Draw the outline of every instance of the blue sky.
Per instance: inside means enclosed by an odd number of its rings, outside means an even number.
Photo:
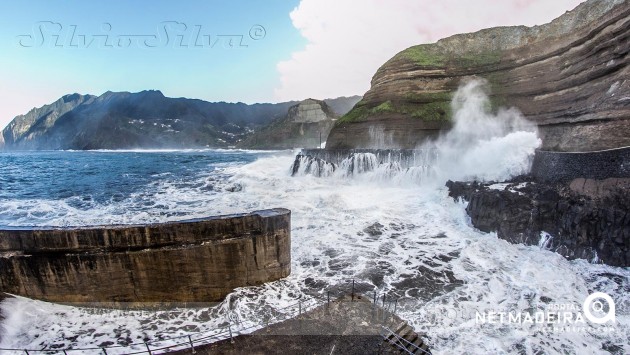
[[[148,89],[159,89],[167,96],[197,98],[209,101],[276,102],[314,98],[320,99],[363,94],[369,89],[370,79],[379,66],[401,50],[416,44],[434,42],[446,36],[496,26],[544,24],[573,8],[582,0],[361,0],[300,0],[168,1],[162,0],[112,1],[44,0],[28,1],[4,0],[0,5],[0,129],[17,115],[51,102],[68,93],[99,95],[108,90],[135,92]],[[212,47],[180,47],[179,36],[185,38],[184,42],[193,45],[198,32],[202,39],[210,37]],[[145,35],[128,46],[118,46],[118,40],[129,40],[128,35]],[[108,35],[110,47],[98,46],[103,35]],[[227,45],[231,38],[234,46]]]
[[[0,39],[2,90],[3,96],[17,92],[21,96],[9,102],[2,102],[0,109],[0,128],[15,114],[52,101],[64,94],[73,92],[99,94],[108,91],[140,91],[146,89],[160,89],[168,96],[200,98],[215,101],[241,101],[248,102],[267,101],[279,81],[275,68],[278,62],[289,57],[291,52],[303,47],[306,42],[292,25],[288,14],[299,1],[276,0],[264,1],[150,1],[19,1],[13,0],[0,2]],[[172,33],[171,43],[152,41],[150,47],[137,44],[119,47],[114,44],[126,34],[154,35]],[[209,34],[214,47],[196,48],[178,47],[177,35],[196,37],[197,31],[201,36]],[[86,35],[86,43],[96,35],[109,34],[113,48],[98,46],[98,39],[90,45],[68,46],[74,30],[76,40],[73,44],[85,44],[78,35]],[[19,111],[12,112],[6,106],[14,103],[20,101]],[[30,39],[19,35],[31,35],[37,40],[32,47],[24,47],[20,44],[31,45]],[[60,43],[67,42],[61,47],[54,47],[55,35],[60,33]],[[229,39],[248,47],[228,47]],[[250,37],[250,29],[255,25],[261,25],[265,30],[255,28]],[[169,21],[175,21],[187,26],[186,30],[179,26]],[[39,21],[50,21],[61,26],[46,24]],[[46,35],[40,35],[40,25]],[[38,42],[45,37],[43,45]]]

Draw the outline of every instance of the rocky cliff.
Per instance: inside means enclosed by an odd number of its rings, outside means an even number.
[[[450,196],[468,201],[466,210],[474,227],[486,232],[497,232],[497,236],[510,242],[537,245],[557,252],[569,258],[581,258],[617,266],[630,266],[630,147],[594,152],[559,152],[537,151],[534,160],[531,174],[500,183],[458,182],[447,182]]]
[[[589,0],[551,22],[542,26],[526,27],[522,26],[490,28],[474,33],[456,35],[434,43],[415,46],[398,53],[378,70],[372,79],[370,89],[351,111],[338,120],[327,141],[327,148],[410,148],[450,127],[450,99],[462,80],[474,76],[488,79],[492,90],[492,106],[514,106],[521,110],[528,119],[538,124],[544,150],[575,151],[586,151],[630,146],[630,70],[628,66],[628,54],[630,50],[630,2],[621,0]],[[375,138],[387,137],[376,146]]]
[[[532,182],[530,177],[520,177],[509,182],[499,184],[487,183],[447,182],[451,196],[469,201],[466,209],[473,225],[484,232],[496,232],[498,237],[516,243],[539,246],[556,252],[570,259],[580,258],[595,262],[602,262],[610,265],[626,267],[630,265],[630,178],[610,178],[601,180],[578,178],[566,184],[556,183]]]
[[[272,149],[286,149],[300,147],[308,148],[319,147],[326,139],[333,125],[335,120],[338,116],[328,105],[326,102],[312,99],[307,99],[289,108],[286,116],[276,120],[266,127],[252,135],[242,142],[238,144],[238,148]]]

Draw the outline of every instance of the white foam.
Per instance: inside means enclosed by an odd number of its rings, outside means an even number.
[[[219,171],[200,176],[200,186],[218,181],[221,191],[204,193],[202,187],[179,187],[175,181],[165,181],[144,190],[156,204],[142,213],[128,210],[132,203],[124,201],[101,210],[87,212],[51,202],[41,209],[46,221],[60,224],[74,222],[90,213],[91,220],[105,219],[114,214],[133,220],[168,220],[176,217],[154,211],[182,211],[190,217],[284,207],[292,211],[292,274],[285,279],[258,287],[238,288],[216,307],[187,310],[173,319],[159,314],[123,314],[113,318],[95,316],[85,309],[51,304],[19,298],[5,300],[2,305],[4,335],[0,347],[40,348],[45,344],[79,347],[97,346],[105,341],[118,342],[121,338],[152,339],[164,334],[171,336],[216,328],[230,318],[248,324],[258,321],[274,310],[325,293],[329,286],[345,284],[351,279],[376,286],[380,291],[401,297],[398,312],[419,331],[426,333],[433,353],[598,353],[606,343],[619,345],[622,353],[630,353],[627,335],[630,330],[630,269],[589,264],[585,260],[567,261],[559,255],[536,246],[514,245],[472,228],[463,203],[453,201],[443,186],[445,179],[472,176],[498,180],[527,169],[532,150],[539,141],[524,123],[522,131],[489,122],[488,126],[497,128],[493,134],[466,142],[467,132],[436,142],[443,150],[440,158],[451,163],[408,170],[378,165],[359,174],[333,173],[322,179],[306,173],[291,178],[289,168],[296,152],[285,151],[268,154],[250,164],[226,166]],[[533,327],[510,325],[476,325],[473,311],[528,310],[542,308],[549,302],[579,304],[593,291],[607,292],[617,303],[616,332],[603,333],[592,327],[583,332],[552,333]],[[473,86],[471,93],[474,102],[484,102]],[[222,187],[236,185],[243,187],[240,191],[228,192]],[[38,213],[36,207],[31,205],[23,213]],[[519,117],[513,111],[508,117]],[[213,181],[215,173],[222,176]]]
[[[469,318],[444,319],[425,327],[424,321],[439,308],[459,312],[505,306],[523,310],[530,306],[527,300],[532,297],[539,302],[541,296],[564,302],[581,302],[591,290],[607,290],[618,302],[628,302],[630,270],[576,261],[569,262],[556,254],[539,248],[513,245],[470,228],[463,204],[448,199],[445,188],[437,189],[420,185],[384,185],[379,181],[338,177],[318,178],[309,175],[290,178],[288,169],[294,157],[289,153],[273,155],[243,166],[228,167],[224,173],[231,175],[227,183],[241,183],[243,191],[210,195],[201,203],[190,208],[206,214],[215,212],[228,213],[283,206],[292,209],[292,275],[286,279],[262,286],[238,289],[225,301],[205,315],[203,310],[190,310],[175,319],[162,319],[158,314],[141,316],[131,314],[118,317],[113,321],[94,316],[84,309],[49,304],[19,298],[3,301],[2,309],[7,318],[2,324],[6,329],[1,347],[37,348],[44,344],[60,344],[77,347],[94,346],[113,339],[114,329],[125,329],[133,340],[146,337],[153,339],[161,334],[178,335],[197,330],[210,330],[224,322],[229,308],[232,316],[247,323],[259,320],[265,312],[291,304],[299,298],[308,299],[314,290],[307,291],[305,280],[319,281],[326,285],[342,284],[353,277],[362,282],[375,283],[381,291],[397,292],[407,297],[399,306],[399,313],[420,331],[426,331],[435,353],[469,352],[478,353],[493,351],[506,354],[521,345],[531,349],[544,349],[549,353],[561,353],[565,349],[600,349],[603,342],[624,343],[619,339],[630,327],[628,309],[618,306],[619,333],[599,335],[593,330],[586,333],[548,334],[539,330],[497,326],[475,326]],[[194,191],[169,190],[160,204],[171,199],[195,201]],[[382,234],[371,235],[363,230],[376,222],[383,225]],[[438,285],[449,284],[448,272],[463,282],[445,288]],[[398,282],[414,279],[406,286],[397,286]],[[79,335],[74,341],[62,340],[70,335]],[[423,277],[432,280],[425,285]],[[437,290],[428,290],[438,283]],[[326,286],[321,286],[322,296]]]

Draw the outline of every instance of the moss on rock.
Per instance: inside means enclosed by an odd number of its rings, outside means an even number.
[[[436,49],[434,44],[423,44],[411,47],[399,53],[396,57],[405,58],[412,61],[418,65],[431,67],[435,67],[444,66],[447,62],[448,58],[445,54],[435,50]]]
[[[336,124],[364,121],[371,117],[376,117],[391,114],[398,114],[402,116],[429,121],[448,121],[451,117],[450,100],[442,101],[436,101],[419,103],[403,102],[393,102],[389,100],[371,108],[364,106],[356,106],[349,112],[338,120]],[[451,94],[445,93],[441,98],[450,98]]]

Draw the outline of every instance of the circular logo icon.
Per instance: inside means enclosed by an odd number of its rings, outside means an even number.
[[[596,292],[589,295],[585,300],[583,306],[583,311],[586,318],[593,323],[599,324],[603,324],[609,321],[615,322],[615,304],[612,298],[608,294],[600,292]],[[606,302],[608,306],[608,310],[606,313],[602,300]]]
[[[263,26],[259,25],[253,25],[250,29],[249,33],[250,37],[254,40],[260,40],[266,37],[266,30]]]

